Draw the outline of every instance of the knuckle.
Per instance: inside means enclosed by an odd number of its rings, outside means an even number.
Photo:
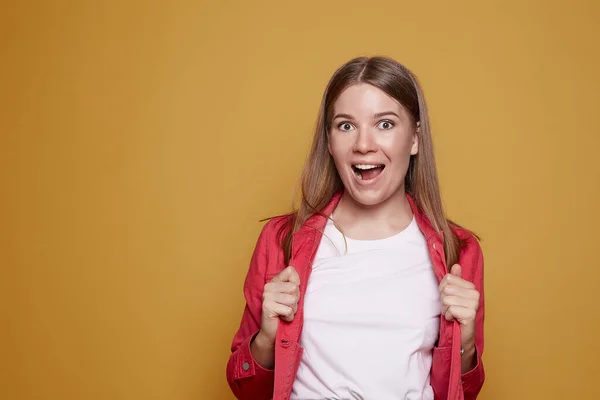
[[[270,312],[271,310],[270,304],[266,301],[264,301],[262,306],[263,314],[266,314]]]
[[[274,291],[276,287],[276,283],[274,282],[270,282],[266,284],[265,283],[264,291],[266,292],[270,292]]]

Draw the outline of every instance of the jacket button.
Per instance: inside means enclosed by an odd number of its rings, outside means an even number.
[[[244,362],[242,365],[242,367],[244,371],[248,371],[250,367],[250,364],[248,362]]]

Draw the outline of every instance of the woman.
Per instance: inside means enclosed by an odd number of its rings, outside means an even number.
[[[475,399],[483,384],[483,256],[475,235],[446,219],[441,202],[426,103],[416,77],[406,68],[388,57],[354,58],[335,72],[324,93],[310,155],[302,173],[302,200],[297,212],[271,219],[262,229],[243,288],[247,303],[227,367],[227,379],[237,398],[253,400],[272,399]]]

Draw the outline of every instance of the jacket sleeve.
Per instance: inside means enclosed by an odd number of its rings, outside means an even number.
[[[485,373],[482,361],[482,356],[484,349],[484,317],[485,313],[484,304],[483,254],[480,245],[476,239],[473,237],[467,240],[470,242],[468,246],[474,249],[468,252],[470,260],[465,260],[466,263],[472,263],[473,267],[469,269],[471,276],[467,278],[472,281],[480,294],[479,306],[476,316],[476,322],[475,343],[477,362],[475,367],[461,376],[463,386],[464,400],[475,400],[477,397],[483,385],[485,378]]]
[[[272,220],[263,227],[263,228],[253,253],[244,285],[244,294],[246,303],[239,329],[234,337],[231,349],[232,353],[229,359],[226,370],[227,380],[234,395],[241,400],[264,400],[271,399],[273,395],[274,371],[263,368],[254,360],[250,351],[250,343],[261,328],[262,301],[268,257],[268,250],[271,238]]]

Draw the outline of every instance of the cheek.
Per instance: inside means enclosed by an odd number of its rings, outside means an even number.
[[[411,156],[412,140],[411,138],[405,135],[399,136],[393,136],[385,137],[380,140],[380,148],[387,156],[393,163],[403,164],[408,162]]]
[[[347,140],[342,140],[345,138],[330,138],[328,145],[328,149],[329,153],[333,158],[336,164],[345,162],[349,149],[351,149],[351,143]]]

